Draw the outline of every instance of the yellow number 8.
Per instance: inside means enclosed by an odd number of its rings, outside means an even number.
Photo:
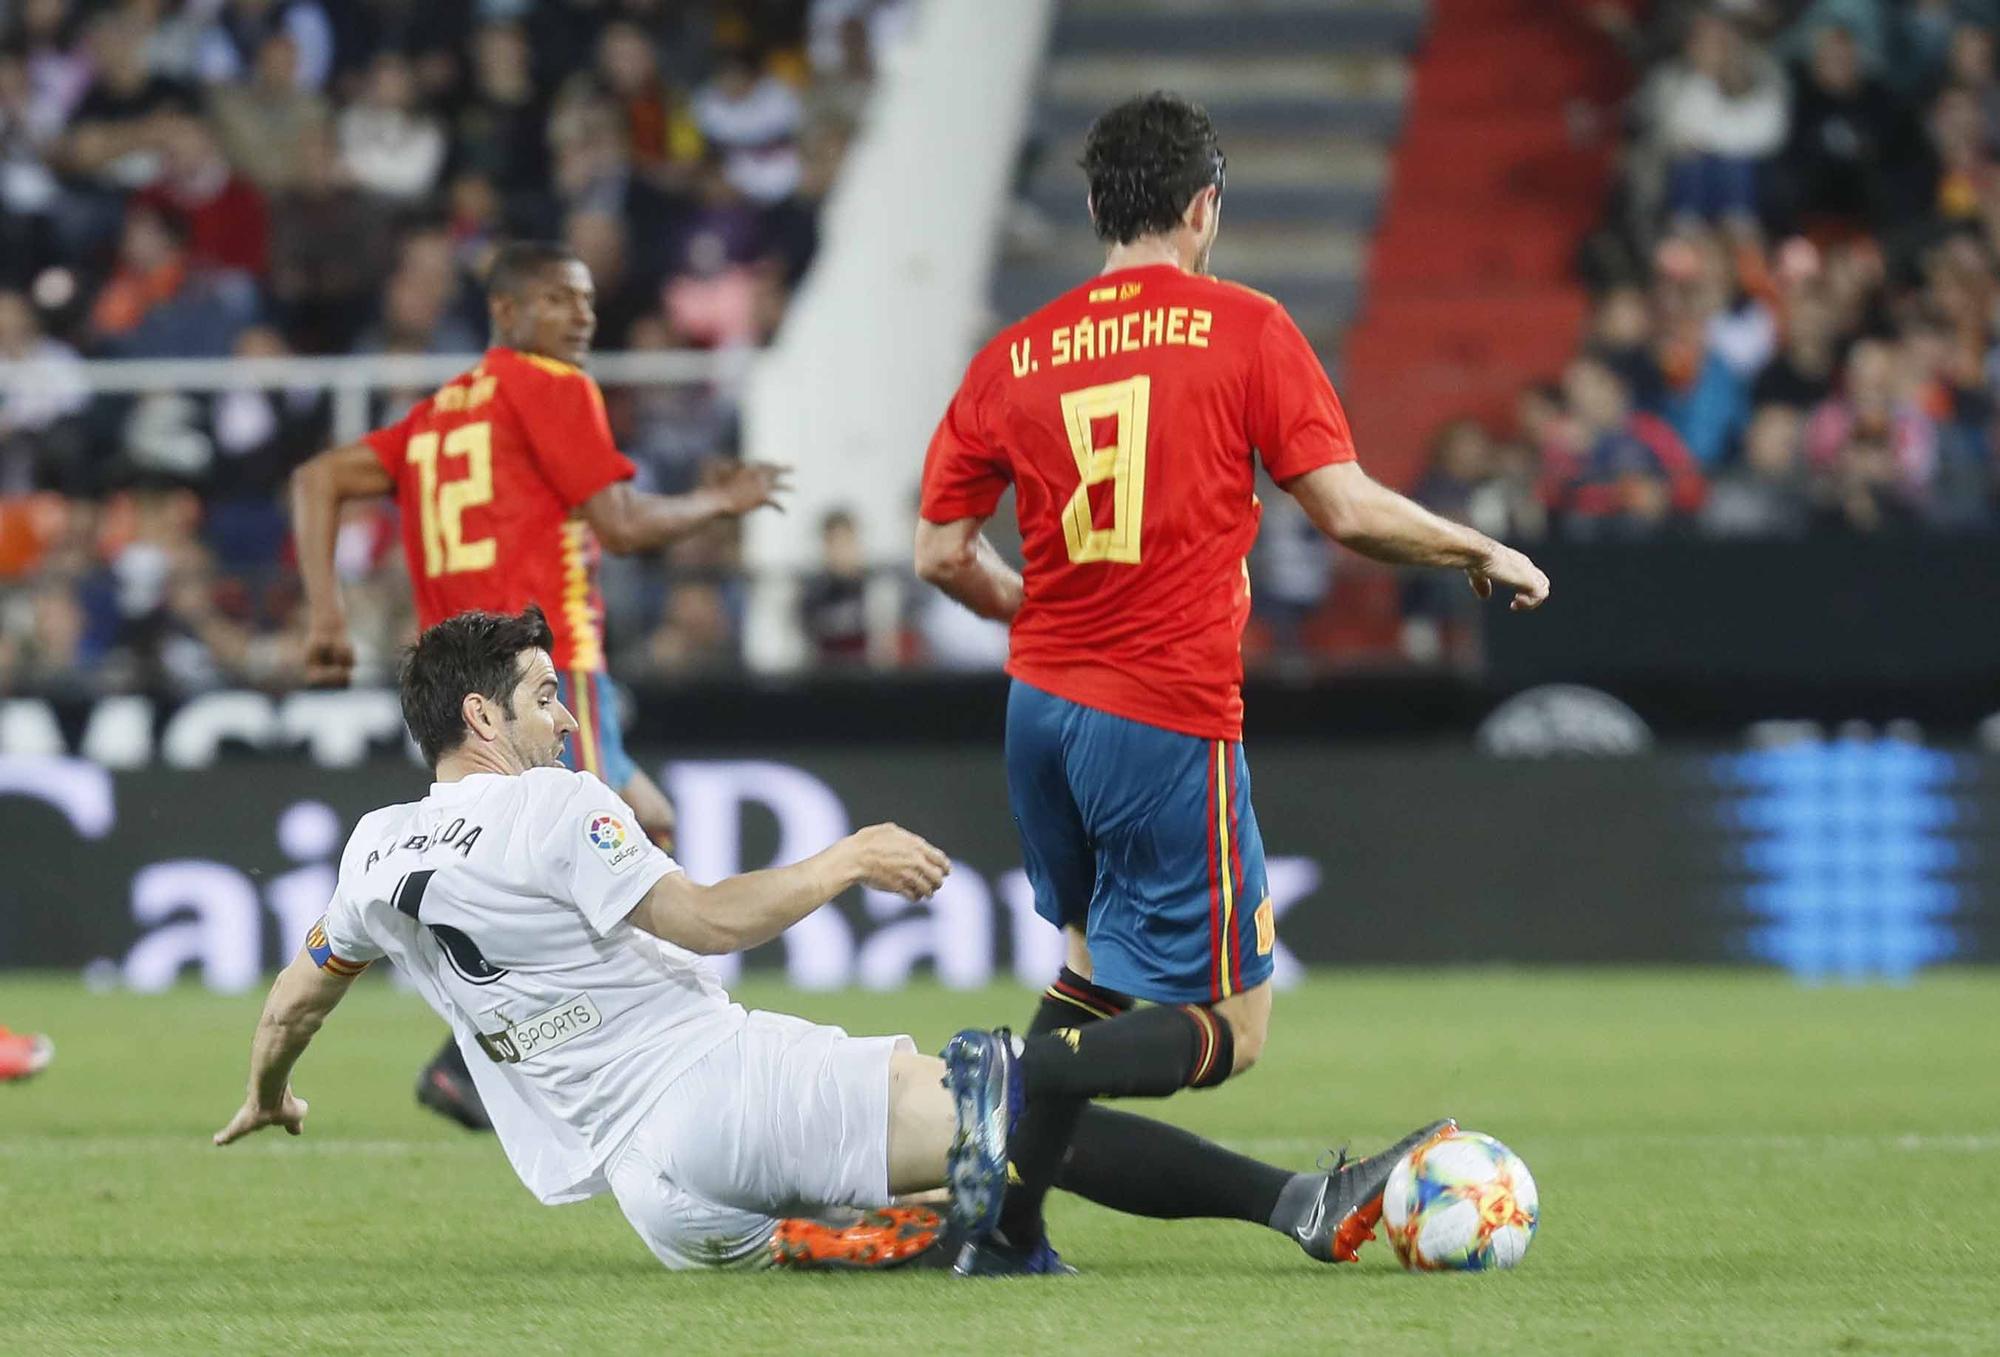
[[[1106,562],[1131,565],[1140,562],[1150,398],[1150,376],[1141,376],[1064,393],[1059,400],[1080,477],[1079,486],[1065,506],[1062,517],[1069,558],[1074,563]],[[1089,496],[1090,487],[1109,481],[1114,483],[1112,523],[1108,528],[1095,527]],[[1115,440],[1107,447],[1096,446],[1093,424],[1108,419],[1115,423]]]

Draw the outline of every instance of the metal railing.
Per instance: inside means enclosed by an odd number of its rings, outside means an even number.
[[[479,363],[481,354],[415,355],[393,354],[322,357],[187,359],[97,359],[64,368],[92,395],[132,395],[166,391],[193,393],[250,390],[321,389],[331,393],[332,438],[341,444],[358,438],[369,429],[369,397],[374,392],[441,385]],[[696,351],[666,350],[600,353],[589,358],[586,369],[603,385],[740,384],[756,359],[749,350]],[[0,362],[0,389],[47,374],[45,364]]]

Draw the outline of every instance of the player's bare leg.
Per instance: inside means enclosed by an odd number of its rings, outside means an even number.
[[[1224,1021],[1230,1029],[1233,1048],[1232,1074],[1240,1074],[1251,1068],[1261,1056],[1269,1027],[1273,995],[1271,982],[1267,981],[1254,987],[1209,1005],[1209,1010]]]
[[[803,1218],[781,1221],[771,1238],[772,1258],[777,1265],[797,1268],[878,1270],[908,1265],[949,1266],[958,1249],[943,1214],[925,1205],[900,1204],[865,1212],[850,1224],[834,1224]],[[936,1057],[901,1051],[891,1058],[889,1122],[887,1136],[889,1190],[897,1198],[933,1193],[945,1184],[948,1158],[958,1129],[957,1107],[944,1085],[945,1064]]]

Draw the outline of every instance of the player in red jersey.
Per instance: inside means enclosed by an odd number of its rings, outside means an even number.
[[[614,445],[600,390],[581,368],[595,330],[594,289],[588,268],[562,246],[517,241],[498,252],[486,284],[493,343],[476,367],[445,384],[396,423],[310,460],[293,478],[292,499],[299,560],[309,612],[305,678],[313,686],[344,686],[352,674],[354,654],[334,567],[334,546],[341,506],[349,500],[394,495],[401,513],[405,551],[422,628],[471,609],[514,615],[531,602],[542,606],[552,625],[562,701],[577,717],[578,731],[565,757],[621,793],[648,835],[670,848],[674,817],[666,797],[624,751],[604,655],[597,570],[600,548],[620,554],[653,553],[688,533],[776,502],[786,469],[757,464],[734,467],[712,486],[678,497],[640,492],[628,484],[636,468]],[[453,1118],[483,1129],[486,1120],[456,1045],[449,1041],[419,1082],[419,1100]]]
[[[998,1233],[966,1248],[963,1273],[1059,1271],[1041,1228],[1041,1204],[1086,1098],[1210,1086],[1255,1063],[1268,1029],[1274,922],[1241,741],[1241,634],[1251,608],[1246,558],[1258,529],[1257,460],[1327,536],[1381,561],[1462,568],[1481,597],[1507,585],[1516,611],[1541,605],[1549,582],[1526,556],[1385,489],[1359,469],[1344,413],[1318,359],[1283,307],[1265,295],[1206,275],[1224,186],[1224,159],[1203,110],[1159,93],[1112,108],[1091,129],[1084,156],[1093,226],[1109,248],[1104,271],[1001,333],[975,356],[928,449],[916,546],[917,572],[979,615],[1011,623],[1007,764],[1010,795],[1039,912],[1066,931],[1067,965],[1042,1001],[1017,1061],[1028,1104],[1010,1149],[1022,1182],[1009,1192]],[[1394,1159],[1385,1152],[1334,1176],[1310,1209],[1352,1234],[1366,1228]],[[1015,490],[1025,569],[1016,574],[980,532],[1010,482]],[[1163,1184],[1207,1170],[1201,1159],[1142,1167]]]

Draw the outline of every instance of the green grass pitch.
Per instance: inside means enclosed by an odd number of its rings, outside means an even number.
[[[206,1143],[238,1102],[258,996],[93,994],[66,978],[0,981],[0,1022],[56,1037],[58,1061],[38,1080],[0,1088],[0,1350],[10,1354],[1028,1352],[1058,1351],[1443,1353],[2000,1352],[2000,1082],[1992,1075],[2000,976],[1946,971],[1907,988],[1811,989],[1750,972],[1330,973],[1280,997],[1266,1063],[1241,1083],[1151,1106],[1239,1148],[1298,1167],[1343,1139],[1362,1149],[1444,1112],[1512,1144],[1538,1175],[1542,1230],[1520,1271],[1482,1276],[1403,1276],[1383,1242],[1356,1267],[1319,1267],[1274,1234],[1234,1223],[1131,1221],[1070,1200],[1052,1210],[1053,1238],[1085,1275],[1072,1280],[966,1283],[942,1275],[674,1275],[657,1268],[608,1200],[546,1210],[517,1184],[495,1146],[418,1111],[409,1089],[440,1028],[415,999],[365,981],[323,1032],[295,1079],[313,1109],[303,1140],[268,1132],[226,1151]],[[739,997],[868,1032],[907,1030],[933,1049],[957,1026],[1025,1019],[1026,992],[799,995],[759,981]]]

